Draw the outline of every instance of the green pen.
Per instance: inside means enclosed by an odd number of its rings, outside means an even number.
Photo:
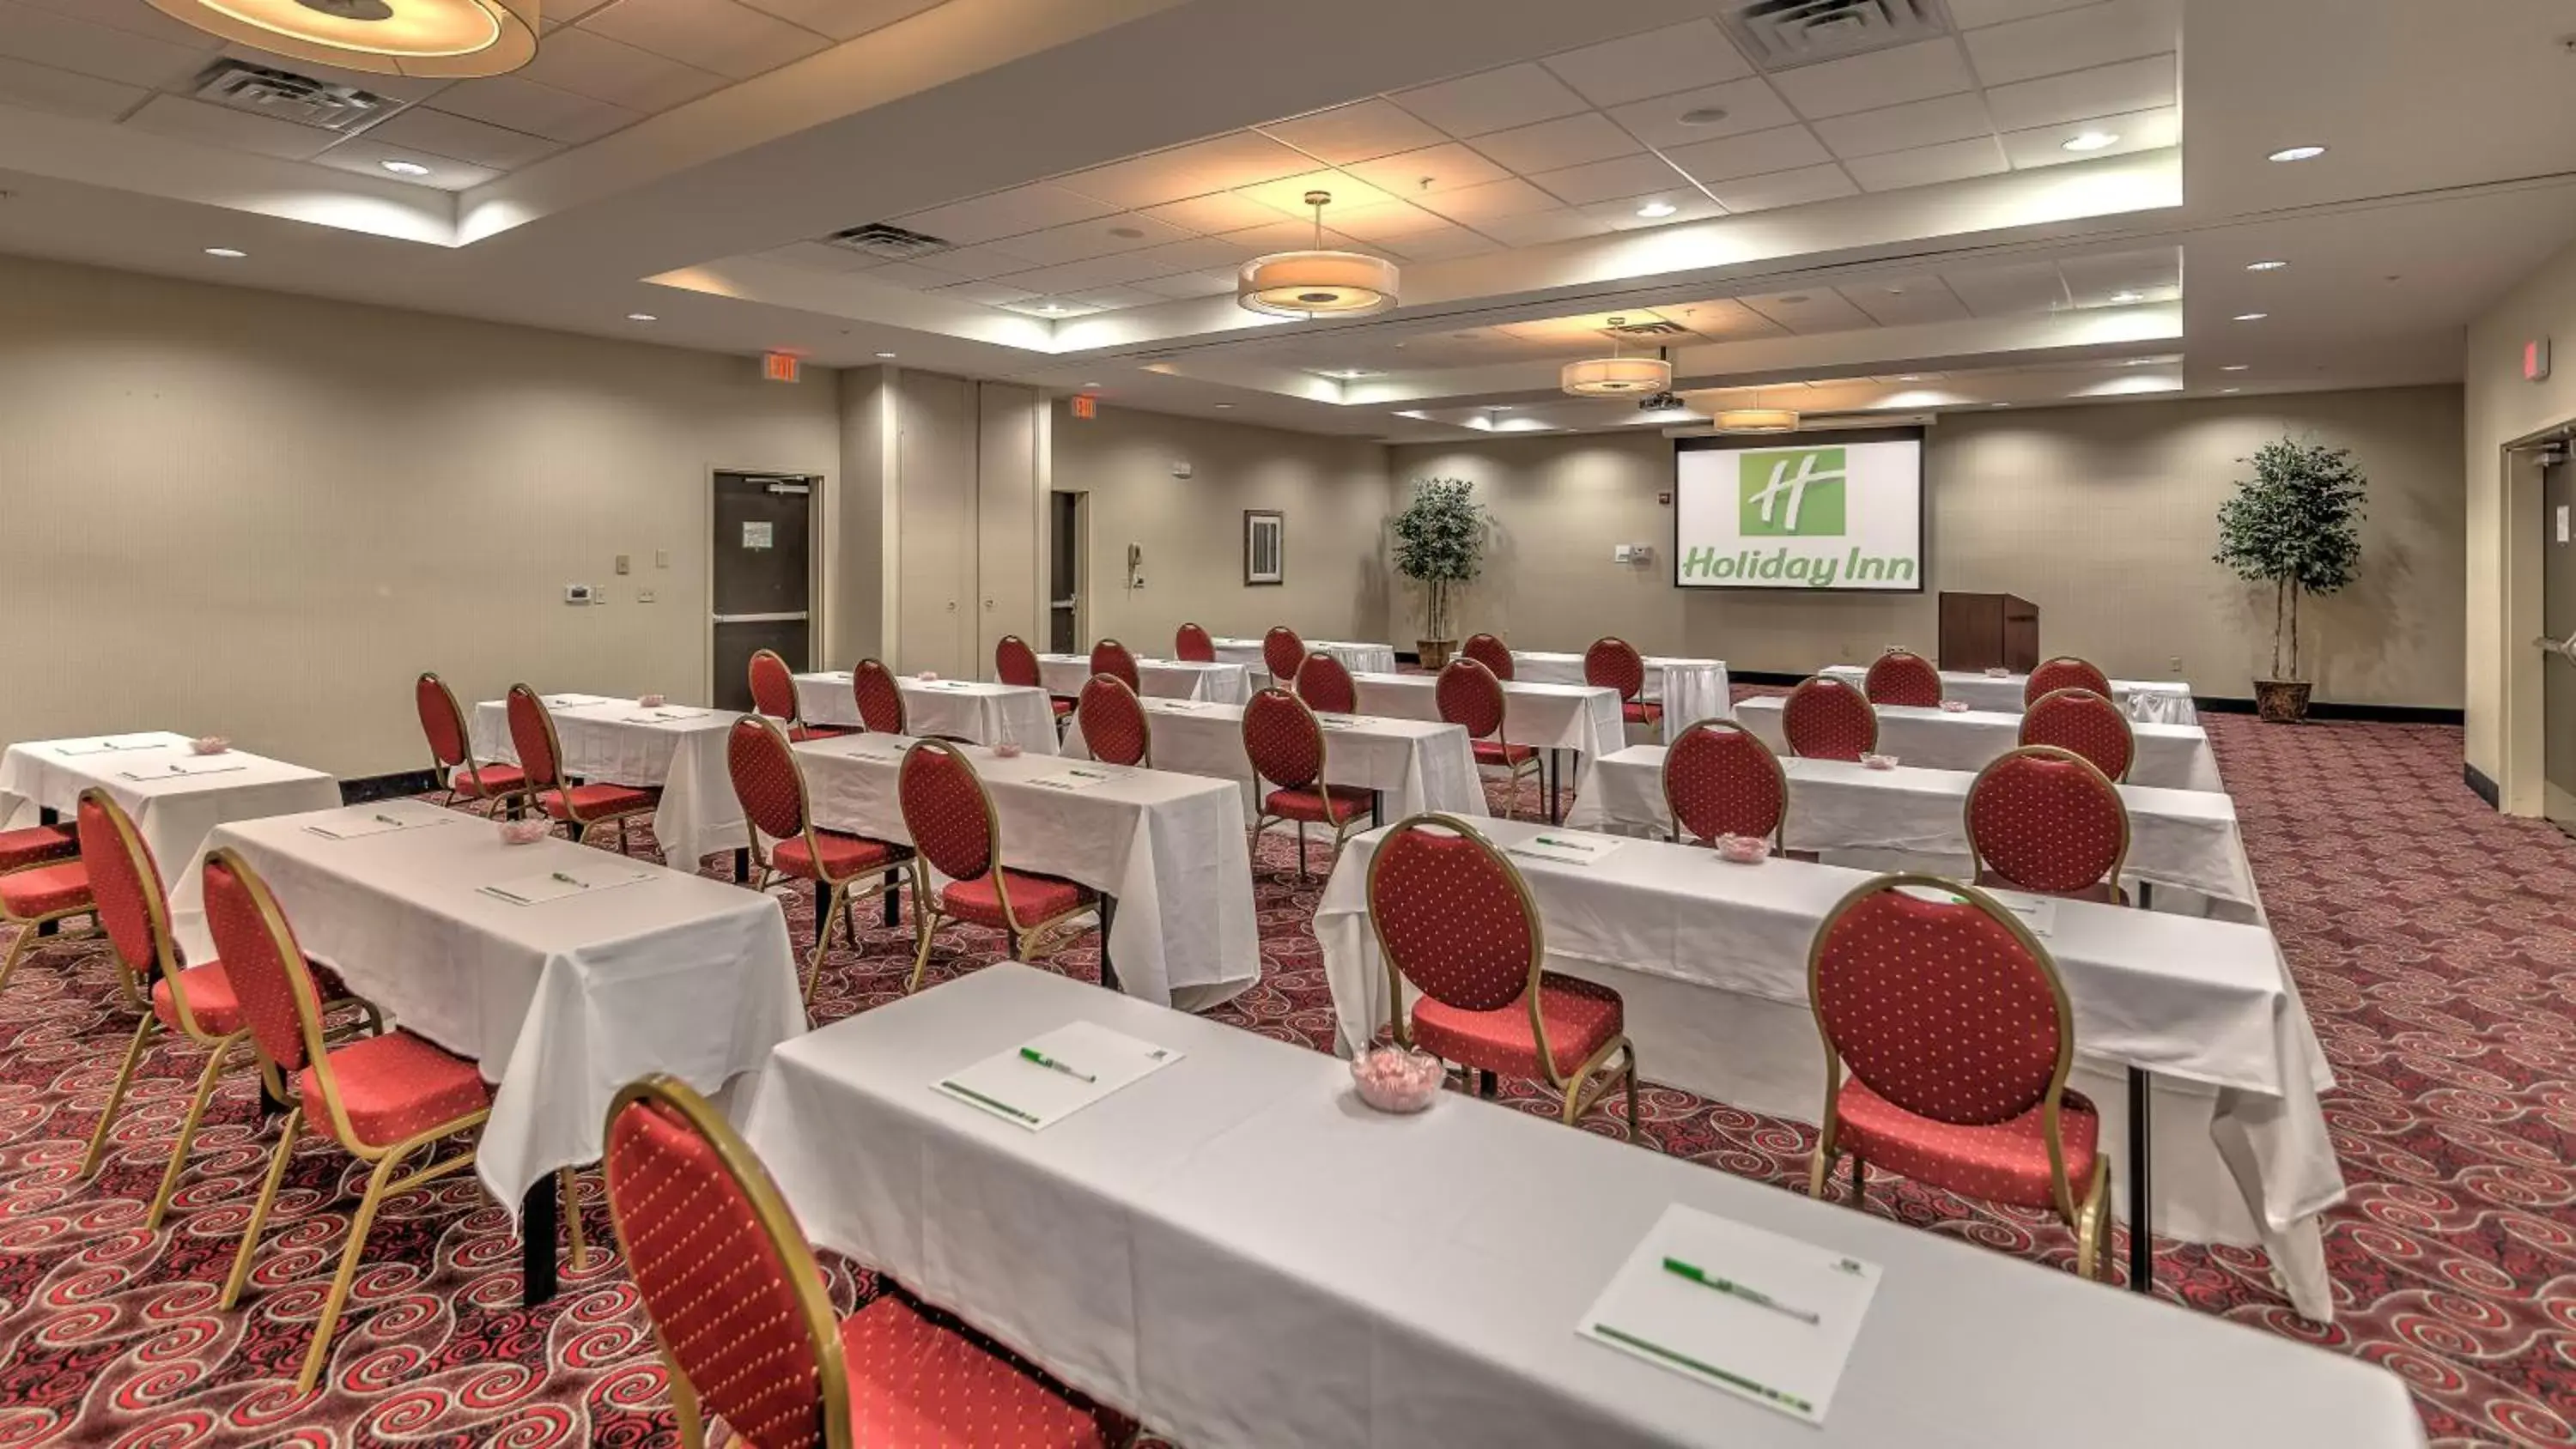
[[[1079,1071],[1031,1047],[1024,1046],[1019,1049],[1019,1055],[1022,1059],[1087,1083],[1096,1084],[1096,1075]]]
[[[587,883],[568,873],[561,871],[551,872],[551,879],[585,889],[589,888]]]
[[[1602,1323],[1594,1323],[1594,1332],[1619,1343],[1641,1350],[1672,1363],[1718,1380],[1812,1418],[1815,1413],[1814,1406],[1805,1399],[1767,1386]]]
[[[1589,842],[1560,839],[1542,835],[1533,837],[1535,843],[1554,847],[1587,851],[1594,848]]]
[[[400,826],[405,823],[399,818],[379,813],[372,816],[377,822],[395,826]]]
[[[1662,1259],[1662,1268],[1667,1272],[1714,1290],[1815,1326],[1822,1322],[1818,1313],[1788,1305],[1764,1293],[1714,1274],[1682,1260],[1667,1256]]]

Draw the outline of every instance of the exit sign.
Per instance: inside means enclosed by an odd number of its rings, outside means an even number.
[[[2549,377],[2551,364],[2549,338],[2540,338],[2524,343],[2522,361],[2522,374],[2526,380],[2535,381],[2544,380]]]
[[[1096,396],[1088,394],[1075,394],[1069,398],[1070,415],[1077,419],[1095,419],[1098,411],[1098,400]]]
[[[763,378],[768,381],[793,383],[800,380],[801,370],[801,359],[795,354],[773,351],[763,355]]]

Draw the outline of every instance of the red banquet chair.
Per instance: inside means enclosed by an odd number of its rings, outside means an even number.
[[[2127,897],[2118,884],[2130,837],[2130,823],[2123,799],[2103,772],[2078,753],[2049,746],[2021,746],[1982,768],[1970,786],[1964,811],[1976,883],[2071,898],[2126,905]]]
[[[1015,634],[1006,634],[995,645],[995,674],[998,682],[1009,686],[1044,689],[1040,660],[1027,642]],[[1074,712],[1075,701],[1069,697],[1050,694],[1050,704],[1060,728],[1064,718]]]
[[[1309,708],[1320,713],[1351,714],[1357,712],[1356,687],[1350,672],[1336,656],[1321,650],[1311,652],[1301,664],[1294,681],[1294,691]]]
[[[1095,760],[1125,766],[1150,767],[1150,723],[1135,692],[1114,674],[1094,674],[1083,686],[1078,714],[1086,746]]]
[[[865,731],[901,735],[906,734],[906,708],[899,683],[891,670],[881,661],[871,657],[860,660],[852,669],[853,696]]]
[[[835,737],[851,732],[841,728],[807,725],[801,721],[801,706],[791,669],[779,654],[764,648],[754,653],[749,662],[749,685],[756,713],[785,724],[791,742]]]
[[[1185,622],[1176,629],[1174,658],[1185,662],[1212,663],[1218,661],[1213,639],[1207,630],[1195,622]]]
[[[965,755],[949,741],[924,738],[906,751],[898,775],[898,797],[906,829],[915,841],[916,962],[906,990],[917,990],[926,972],[934,937],[943,924],[962,922],[1004,931],[1010,957],[1025,962],[1061,946],[1075,934],[1072,922],[1086,913],[1098,916],[1101,928],[1103,985],[1116,987],[1108,950],[1109,907],[1096,891],[1061,877],[1003,867],[998,820],[985,787]],[[935,869],[951,881],[934,894],[925,867]]]
[[[1864,690],[1870,703],[1875,706],[1937,707],[1942,701],[1942,686],[1938,670],[1927,660],[1906,650],[1892,649],[1870,664],[1864,676]]]
[[[503,805],[524,799],[528,791],[525,776],[519,767],[504,763],[481,763],[474,758],[461,705],[443,679],[433,672],[423,672],[415,682],[416,711],[433,756],[435,773],[447,792],[442,804],[452,805],[460,798],[487,803],[487,810],[498,811]]]
[[[1141,695],[1142,689],[1140,672],[1132,652],[1114,638],[1098,641],[1091,652],[1089,663],[1091,676],[1106,674],[1117,679],[1131,691]]]
[[[823,892],[816,911],[815,942],[801,983],[809,1004],[836,922],[847,924],[848,938],[855,947],[858,933],[848,914],[857,900],[881,893],[886,897],[886,924],[897,923],[899,873],[913,857],[912,849],[854,834],[823,829],[814,824],[806,781],[787,738],[771,720],[755,715],[737,720],[728,736],[728,766],[734,790],[754,831],[751,850],[761,866],[752,889],[765,892],[774,875],[814,882]],[[871,876],[879,878],[874,886],[860,884]]]
[[[1620,697],[1624,723],[1653,727],[1663,719],[1663,704],[1642,698],[1646,677],[1644,659],[1632,645],[1615,636],[1604,636],[1586,650],[1584,670],[1587,686],[1613,689]]]
[[[1499,681],[1511,681],[1514,677],[1514,665],[1510,649],[1497,635],[1481,632],[1470,637],[1461,648],[1461,657],[1474,661],[1481,665]]]
[[[1876,749],[1877,723],[1874,706],[1861,692],[1830,676],[1812,676],[1795,687],[1782,705],[1782,730],[1792,754],[1802,757],[1854,761]]]
[[[76,847],[65,853],[52,843],[31,839],[27,847],[29,862],[0,876],[0,926],[17,926],[5,958],[0,958],[0,990],[4,988],[19,963],[37,941],[43,928],[70,917],[95,913],[89,875]]]
[[[1101,1427],[1088,1413],[953,1330],[937,1326],[894,1292],[883,1292],[847,1319],[835,1319],[822,1273],[801,1228],[757,1156],[699,1094],[674,1077],[656,1073],[620,1090],[604,1124],[604,1175],[613,1230],[662,1350],[683,1449],[702,1449],[704,1411],[713,1410],[752,1449],[807,1445],[831,1449],[942,1445],[1026,1446],[1030,1449],[1103,1449]]]
[[[562,768],[559,738],[549,710],[535,690],[523,683],[511,685],[507,699],[508,721],[521,768],[535,803],[552,819],[572,827],[576,839],[586,842],[594,827],[614,822],[619,852],[630,854],[627,823],[631,817],[650,814],[658,808],[661,790],[609,783],[572,784]]]
[[[1444,666],[1435,680],[1435,704],[1443,721],[1462,726],[1468,733],[1474,762],[1479,768],[1498,767],[1507,770],[1507,818],[1517,814],[1520,779],[1526,774],[1535,776],[1540,770],[1539,752],[1535,747],[1504,742],[1501,737],[1507,699],[1498,679],[1477,660],[1461,657]]]
[[[1493,1096],[1497,1074],[1543,1081],[1563,1094],[1562,1118],[1569,1126],[1620,1082],[1626,1085],[1629,1137],[1636,1134],[1636,1050],[1624,1034],[1624,999],[1609,987],[1542,969],[1544,949],[1540,916],[1519,874],[1499,851],[1463,821],[1443,814],[1423,814],[1397,823],[1379,843],[1370,864],[1367,889],[1371,925],[1388,968],[1395,1039],[1480,1072],[1482,1095]],[[1404,1010],[1408,983],[1420,996]],[[1587,1094],[1582,1085],[1597,1072],[1602,1074]],[[1609,1072],[1609,1061],[1624,1054],[1622,1066]]]
[[[2108,699],[2115,696],[2106,674],[2091,662],[2075,656],[2059,656],[2044,662],[2031,672],[2025,684],[2025,708],[2058,689],[2073,688],[2087,689]]]
[[[1250,831],[1256,859],[1261,834],[1271,820],[1296,822],[1299,879],[1306,879],[1306,825],[1313,823],[1330,827],[1336,851],[1347,835],[1375,824],[1377,794],[1366,787],[1326,784],[1326,737],[1309,704],[1275,685],[1257,692],[1245,708],[1241,725],[1246,754],[1259,780],[1267,785]]]
[[[0,875],[75,859],[80,851],[75,827],[66,821],[0,831]]]
[[[2079,1275],[2108,1274],[2109,1162],[2099,1148],[2099,1116],[2092,1102],[2065,1086],[2075,1052],[2071,1009],[2051,958],[2018,920],[1984,893],[1926,875],[1882,875],[1852,891],[1828,917],[1811,950],[1808,987],[1826,1058],[1826,1097],[1810,1175],[1810,1195],[1822,1198],[1840,1155],[1851,1154],[1854,1206],[1865,1199],[1867,1163],[1932,1186],[2011,1205],[2054,1210],[2076,1234]]]
[[[1283,687],[1293,683],[1308,651],[1295,631],[1284,625],[1274,626],[1265,634],[1262,647],[1265,666],[1275,682]]]
[[[1733,721],[1712,719],[1692,723],[1669,745],[1660,775],[1663,792],[1679,837],[1710,842],[1729,835],[1770,839],[1776,848],[1784,848],[1788,780],[1775,754],[1752,732]]]
[[[2125,780],[2132,766],[2136,749],[2134,731],[2128,718],[2107,695],[2081,686],[2057,689],[2029,704],[2017,739],[2020,745],[2051,745],[2083,756],[2114,782]]]

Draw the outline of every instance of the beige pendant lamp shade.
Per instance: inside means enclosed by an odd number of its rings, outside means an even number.
[[[1322,246],[1322,208],[1332,200],[1328,192],[1310,191],[1302,199],[1316,211],[1316,248],[1261,256],[1247,263],[1238,274],[1237,297],[1240,306],[1263,314],[1298,317],[1367,315],[1396,307],[1399,269],[1386,259],[1363,253],[1328,249]]]
[[[1721,410],[1713,416],[1714,427],[1720,432],[1762,434],[1795,432],[1802,418],[1798,412],[1788,409],[1755,407],[1751,408]]]
[[[258,50],[361,72],[420,77],[472,77],[502,74],[525,65],[536,53],[540,0],[149,0],[156,9],[202,31]]]
[[[1659,393],[1669,388],[1673,374],[1671,364],[1661,357],[1620,355],[1614,332],[1612,356],[1565,363],[1560,372],[1560,390],[1575,396],[1612,396]],[[1611,317],[1608,324],[1614,329],[1624,325],[1624,317]]]

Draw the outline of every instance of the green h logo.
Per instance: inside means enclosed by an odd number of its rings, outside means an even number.
[[[1842,447],[1748,452],[1739,458],[1740,532],[1743,536],[1840,536],[1846,532],[1846,454]]]

